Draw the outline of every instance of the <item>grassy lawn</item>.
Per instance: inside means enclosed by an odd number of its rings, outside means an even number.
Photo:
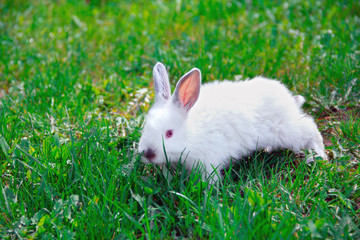
[[[229,1],[221,0],[199,1],[89,1],[0,0],[0,172],[1,176],[0,211],[0,239],[125,239],[129,238],[166,239],[186,238],[191,239],[343,239],[360,238],[360,21],[360,4],[359,0],[339,1],[312,0],[296,1]],[[280,80],[294,92],[306,97],[305,111],[314,117],[323,135],[329,160],[306,164],[303,158],[287,151],[270,154],[259,152],[226,170],[224,180],[212,187],[201,181],[201,174],[195,171],[189,175],[180,165],[176,169],[142,164],[136,151],[144,116],[154,98],[152,68],[157,61],[163,61],[168,68],[173,86],[182,74],[196,66],[202,70],[204,83],[220,79],[245,79],[260,75]]]

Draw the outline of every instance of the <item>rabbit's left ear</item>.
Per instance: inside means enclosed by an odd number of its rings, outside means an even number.
[[[155,91],[155,102],[159,102],[164,103],[169,100],[171,96],[171,92],[168,74],[165,67],[162,63],[159,62],[154,66],[153,71],[153,75]]]
[[[185,110],[186,112],[190,110],[196,102],[199,96],[200,91],[201,77],[201,73],[199,69],[195,68],[193,68],[180,79],[177,84],[173,95],[173,102],[179,107]]]

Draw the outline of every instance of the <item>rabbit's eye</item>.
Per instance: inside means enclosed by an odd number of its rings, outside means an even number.
[[[166,133],[166,138],[169,138],[173,136],[173,130],[167,130]]]

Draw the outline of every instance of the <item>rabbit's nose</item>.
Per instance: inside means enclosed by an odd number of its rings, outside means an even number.
[[[154,159],[156,155],[154,150],[150,148],[148,148],[144,153],[144,155],[150,162]]]

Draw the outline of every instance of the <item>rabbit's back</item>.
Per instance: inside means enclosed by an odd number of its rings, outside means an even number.
[[[266,120],[273,116],[274,117],[278,116],[280,118],[285,116],[283,115],[298,117],[302,112],[294,97],[286,87],[278,81],[266,79],[267,78],[258,77],[251,80],[234,82],[227,81],[210,83],[202,86],[199,98],[197,103],[192,110],[192,115],[197,118],[205,114],[209,120],[214,120],[218,117],[221,118],[225,117],[224,123],[232,117],[248,118],[248,120],[254,120],[258,119]]]

